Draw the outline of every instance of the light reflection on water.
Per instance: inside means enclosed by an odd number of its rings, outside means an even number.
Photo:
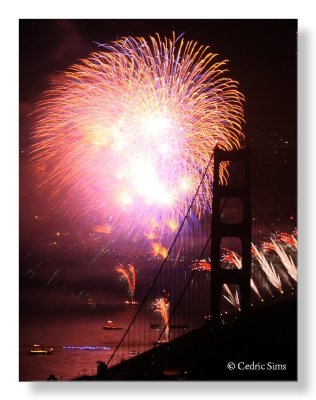
[[[95,309],[87,308],[86,304],[74,309],[65,308],[62,312],[58,313],[57,308],[43,311],[34,315],[35,310],[31,316],[21,313],[20,332],[20,381],[46,380],[50,374],[56,375],[57,379],[68,380],[84,375],[96,374],[97,366],[97,361],[103,361],[107,363],[131,321],[139,305],[129,306],[120,301],[110,304],[97,305]],[[205,301],[205,298],[209,299],[209,278],[202,274],[190,283],[189,294],[184,297],[170,325],[170,340],[187,332],[185,327],[186,323],[190,330],[205,324],[205,316],[209,314],[209,301]],[[161,333],[161,328],[151,327],[161,323],[159,315],[153,310],[151,298],[145,305],[135,321],[133,328],[112,360],[111,366],[151,348],[157,341]],[[53,355],[31,355],[27,354],[36,342],[44,347],[54,347]],[[66,349],[62,346],[106,346],[111,350],[98,350]],[[120,330],[103,330],[102,328],[108,320],[112,320],[114,324],[124,329]],[[178,298],[181,292],[173,286],[168,289],[174,299]],[[192,302],[189,296],[192,291],[197,294]],[[162,294],[158,290],[154,297]]]
[[[135,310],[129,307],[111,314],[111,318],[116,324],[125,329],[118,331],[106,331],[101,328],[106,323],[107,319],[93,313],[84,317],[80,316],[68,316],[61,319],[55,316],[52,319],[39,317],[34,319],[23,321],[20,325],[20,350],[19,354],[20,366],[20,381],[46,380],[50,374],[54,374],[58,379],[67,380],[72,379],[80,375],[88,375],[96,373],[97,361],[107,361],[121,338]],[[35,343],[39,344],[43,347],[54,347],[53,355],[29,355],[28,353]],[[106,347],[110,348],[109,350],[67,349],[62,346],[85,346]]]

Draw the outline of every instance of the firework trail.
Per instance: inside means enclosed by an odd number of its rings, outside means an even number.
[[[261,246],[264,252],[266,253],[270,253],[275,251],[275,246],[270,242],[263,242]]]
[[[136,277],[135,266],[131,263],[127,265],[127,267],[126,268],[123,264],[119,263],[115,268],[116,271],[120,274],[122,278],[127,284],[130,297],[130,303],[134,305],[134,298],[136,283]]]
[[[152,218],[159,222],[160,238],[167,221],[175,221],[169,228],[173,230],[182,218],[192,199],[216,145],[223,149],[230,150],[239,148],[242,139],[243,109],[244,98],[238,88],[238,83],[227,77],[227,60],[218,61],[216,54],[210,52],[209,48],[173,35],[169,38],[162,38],[158,34],[148,39],[141,37],[124,37],[101,47],[105,51],[95,53],[57,76],[50,89],[44,93],[34,112],[32,159],[40,180],[39,190],[46,192],[55,208],[63,214],[91,224],[104,225],[113,215],[113,225],[118,232],[137,236],[144,235]],[[192,212],[192,218],[198,218],[210,207],[213,171],[209,168]],[[227,164],[221,164],[221,178],[224,182],[227,177]]]
[[[193,270],[203,271],[207,271],[210,272],[211,270],[211,263],[209,261],[205,260],[197,260],[189,267]]]
[[[297,250],[298,243],[296,238],[295,235],[297,235],[297,231],[295,231],[292,235],[290,234],[284,233],[280,233],[278,237],[280,241],[281,241],[291,248],[293,250]]]
[[[239,298],[238,291],[236,290],[234,295],[232,292],[229,288],[227,284],[224,284],[222,288],[226,291],[227,295],[228,296],[224,295],[222,296],[239,311],[241,311]]]
[[[293,280],[297,281],[298,278],[297,273],[297,269],[295,264],[291,256],[287,255],[281,244],[278,244],[272,237],[270,242],[264,242],[262,245],[263,250],[266,252],[275,252],[279,257],[281,261],[287,272]],[[285,233],[281,233],[277,238],[282,242],[288,247],[290,247],[293,251],[297,251],[297,242],[296,238],[292,235]]]
[[[235,266],[236,268],[241,269],[242,269],[242,259],[240,255],[233,251],[227,249],[223,249],[227,252],[222,256],[222,261],[223,261]],[[263,299],[257,287],[252,278],[251,277],[251,281],[250,281],[252,289],[259,298],[262,302],[263,300]]]
[[[176,256],[174,262],[172,266],[172,269],[175,268],[179,260],[181,251],[181,245]]]
[[[297,281],[298,278],[297,273],[297,269],[294,263],[292,258],[285,253],[284,249],[271,238],[271,241],[273,245],[275,251],[279,257],[282,263],[286,270],[293,280]]]
[[[155,312],[159,313],[163,321],[165,327],[164,336],[165,334],[165,339],[164,341],[168,342],[169,340],[169,307],[170,309],[169,295],[165,293],[164,292],[164,296],[160,298],[155,299],[153,303],[154,308],[154,312]]]
[[[273,263],[269,263],[263,253],[264,252],[260,252],[256,247],[253,243],[251,249],[252,253],[256,259],[257,259],[262,270],[263,270],[269,281],[282,295],[283,291],[281,281],[279,274],[277,274],[272,264]]]
[[[60,272],[60,269],[57,269],[50,278],[47,282],[45,286],[51,285],[50,284],[58,273]]]

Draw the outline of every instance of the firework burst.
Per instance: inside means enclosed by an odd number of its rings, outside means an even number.
[[[297,250],[298,243],[296,238],[295,235],[297,235],[297,231],[293,231],[295,232],[292,234],[284,233],[280,233],[278,237],[280,241],[281,241],[284,243],[293,250]]]
[[[270,242],[263,242],[261,246],[263,251],[266,253],[270,253],[275,251],[275,249],[274,245]]]
[[[161,245],[160,243],[154,242],[155,243],[151,243],[151,253],[154,257],[158,257],[161,256],[163,260],[164,259],[168,256],[168,249]]]
[[[32,158],[40,179],[40,190],[46,190],[56,209],[63,214],[104,227],[113,216],[113,225],[118,231],[136,235],[144,234],[152,219],[158,221],[162,233],[167,225],[170,232],[176,229],[190,202],[213,153],[215,145],[228,150],[239,148],[242,137],[243,109],[243,97],[236,82],[226,76],[227,60],[219,61],[209,49],[192,41],[178,40],[174,34],[169,38],[160,38],[158,34],[148,39],[141,37],[125,37],[103,46],[104,51],[93,54],[57,77],[36,107],[34,118]],[[210,207],[212,175],[212,168],[209,168],[192,213],[198,217]],[[222,165],[221,180],[227,177],[226,165]]]
[[[197,260],[189,267],[193,270],[202,271],[206,271],[210,272],[211,270],[211,265],[210,261],[204,260]]]
[[[295,265],[291,256],[287,255],[282,247],[282,246],[277,243],[271,238],[271,241],[273,245],[275,251],[279,257],[282,263],[286,270],[293,280],[297,281],[298,278],[297,269]]]
[[[136,277],[135,266],[131,263],[127,265],[127,267],[126,268],[123,264],[119,263],[115,268],[115,269],[121,276],[122,280],[126,282],[127,284],[130,297],[130,302],[131,304],[135,304],[134,296],[135,292],[136,282]]]
[[[259,251],[253,243],[251,249],[251,250],[254,257],[257,259],[262,270],[265,274],[271,284],[282,294],[283,294],[283,292],[281,280],[279,275],[275,270],[271,262],[269,263],[265,256],[264,256],[263,252]]]
[[[240,255],[233,251],[227,249],[223,249],[227,252],[222,256],[222,261],[226,262],[234,266],[239,269],[242,269],[242,259]],[[262,302],[263,300],[263,299],[253,279],[251,277],[251,287],[254,292],[259,298]]]
[[[239,311],[241,311],[239,297],[238,292],[236,289],[234,295],[233,293],[230,289],[227,284],[224,284],[223,286],[223,290],[227,293],[226,294],[222,296],[234,307]]]
[[[155,312],[159,313],[161,317],[165,327],[164,333],[165,339],[164,341],[169,341],[169,313],[170,305],[169,298],[168,294],[164,293],[164,296],[160,298],[155,299],[153,303],[154,308],[154,312]]]

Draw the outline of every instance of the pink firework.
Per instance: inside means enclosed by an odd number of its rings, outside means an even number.
[[[146,233],[152,219],[158,222],[161,236],[167,227],[170,233],[176,230],[193,197],[216,145],[227,150],[239,148],[242,137],[243,109],[244,98],[238,88],[238,83],[227,76],[226,60],[220,61],[208,48],[192,41],[178,40],[174,34],[169,38],[161,38],[158,34],[148,39],[141,37],[124,37],[103,47],[104,51],[95,53],[57,76],[50,89],[44,93],[42,100],[38,102],[34,115],[32,159],[39,177],[41,190],[46,191],[55,209],[61,213],[85,222],[102,226],[113,220],[112,228],[120,233],[132,234],[137,237]],[[207,171],[202,187],[192,212],[198,219],[211,205],[212,170],[211,166]],[[222,165],[221,179],[225,180],[227,176],[226,165]]]

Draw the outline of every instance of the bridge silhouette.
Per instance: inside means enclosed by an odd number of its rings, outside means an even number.
[[[240,320],[246,315],[263,315],[274,304],[285,303],[296,297],[296,232],[296,223],[276,193],[249,147],[236,151],[224,151],[216,148],[203,175],[190,205],[170,245],[167,256],[163,260],[147,291],[135,309],[135,313],[117,346],[110,355],[107,364],[110,369],[119,371],[122,365],[136,359],[148,360],[159,352],[169,351],[180,343],[184,346],[190,345],[192,338],[203,337],[205,327],[216,327]],[[209,168],[213,168],[213,194],[211,212],[201,218],[200,224],[194,223],[194,204],[203,194],[203,182]],[[220,173],[223,163],[229,163],[229,177],[226,182],[220,182]]]

